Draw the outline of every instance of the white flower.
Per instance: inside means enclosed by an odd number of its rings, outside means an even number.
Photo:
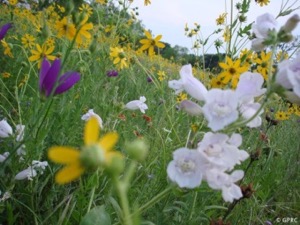
[[[253,25],[252,23],[252,30],[255,35],[255,37],[252,41],[252,49],[255,51],[260,51],[264,49],[265,45],[264,46],[264,41],[268,38],[270,31],[279,29],[278,28],[277,21],[276,21],[274,16],[268,13],[266,13],[262,15],[258,17],[257,17],[256,21]]]
[[[134,100],[129,102],[125,105],[125,109],[126,108],[130,110],[135,110],[139,109],[142,113],[145,113],[145,110],[149,108],[148,107],[145,103],[146,99],[144,96],[141,96],[139,100]]]
[[[16,142],[17,141],[19,142],[23,140],[24,135],[25,125],[18,124],[17,126],[16,124],[16,136],[17,134],[16,138]]]
[[[175,93],[176,95],[182,92],[184,89],[183,83],[181,79],[177,80],[174,80],[168,81],[168,85],[171,89],[175,90]]]
[[[262,75],[258,73],[246,72],[240,75],[239,81],[237,85],[236,92],[238,99],[239,102],[248,102],[253,100],[253,98],[260,96],[265,93],[266,89],[261,87],[263,86],[264,80]]]
[[[28,167],[28,168],[18,173],[15,177],[16,180],[25,180],[23,179],[33,180],[31,179],[37,175],[37,171],[31,166]]]
[[[230,138],[227,134],[207,132],[204,136],[201,142],[198,143],[198,147],[197,149],[206,161],[205,165],[206,169],[212,168],[216,168],[223,171],[229,171],[233,169],[235,165],[240,163],[249,157],[249,155],[246,151],[238,149],[242,142],[242,135],[233,133]]]
[[[4,162],[9,155],[11,153],[7,152],[2,153],[4,154],[0,154],[0,163]]]
[[[32,180],[33,177],[37,176],[38,172],[42,175],[45,169],[48,165],[48,162],[46,161],[40,162],[42,161],[33,160],[32,163],[33,164],[26,169],[18,173],[15,177],[16,180],[23,180],[25,179]]]
[[[87,121],[92,117],[96,117],[97,120],[100,127],[101,128],[103,128],[103,121],[100,116],[93,111],[93,109],[89,109],[87,113],[83,115],[82,115],[81,119],[85,121]]]
[[[249,102],[244,104],[243,104],[239,107],[239,111],[241,112],[243,118],[244,118],[247,120],[253,117],[257,112],[260,109],[261,105],[260,103]],[[264,111],[265,110],[260,110],[260,111],[257,116],[247,123],[246,126],[250,127],[251,128],[257,127],[261,126],[262,122],[262,120],[260,116]]]
[[[244,174],[245,173],[241,170],[234,171],[231,175],[229,175],[217,169],[206,170],[206,174],[208,185],[212,188],[218,190],[222,190],[222,196],[225,202],[233,202],[234,199],[240,199],[243,195],[239,186],[238,186],[234,183],[243,178]]]
[[[32,162],[32,166],[35,170],[40,172],[42,175],[45,169],[48,165],[48,163],[49,162],[45,161],[40,162],[42,161],[33,160]]]
[[[292,60],[286,60],[279,63],[278,68],[278,72],[276,76],[276,83],[277,83],[283,87],[288,90],[292,90],[292,93],[288,93],[290,92],[285,93],[290,101],[295,103],[300,102],[300,54],[298,54],[296,58]]]
[[[237,108],[238,104],[238,100],[236,95],[234,91],[230,90],[212,89],[210,90],[209,90],[206,96],[206,102],[202,109],[205,117],[208,121],[208,125],[213,131],[217,131],[222,129],[226,126],[235,121],[238,119],[238,112]]]
[[[203,171],[202,162],[201,156],[198,151],[189,149],[187,148],[180,148],[173,152],[173,161],[170,162],[167,168],[167,173],[170,180],[176,183],[177,183],[180,188],[194,188],[200,185],[202,180],[202,175]]]
[[[183,66],[180,71],[181,80],[183,84],[184,90],[190,95],[194,98],[200,101],[204,101],[207,93],[207,90],[205,86],[197,79],[193,76],[192,72],[192,68],[191,64],[190,64]]]
[[[182,109],[189,114],[195,116],[200,115],[202,114],[202,110],[200,106],[197,104],[189,100],[184,100],[180,102],[180,108]]]
[[[4,119],[0,121],[0,137],[5,138],[6,138],[13,134],[13,132],[12,127],[8,124],[6,120],[4,120]]]

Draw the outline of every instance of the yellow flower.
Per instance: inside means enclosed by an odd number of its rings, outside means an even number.
[[[29,34],[25,34],[21,39],[21,41],[24,47],[27,48],[31,49],[34,45],[35,40],[34,36],[33,36]]]
[[[0,41],[2,42],[1,43],[4,48],[4,55],[6,55],[12,58],[13,58],[13,57],[10,46],[4,39]]]
[[[87,31],[93,29],[93,24],[91,23],[86,23],[88,19],[88,16],[85,16],[85,17],[81,23],[79,24],[79,28],[77,29],[79,29],[76,39],[76,43],[81,44],[83,42],[83,38],[90,39],[91,39],[92,35],[91,37],[91,34]]]
[[[288,120],[289,118],[289,116],[287,112],[282,111],[278,111],[277,113],[276,111],[275,118],[277,120],[282,120],[280,121],[284,120]]]
[[[54,50],[55,47],[53,46],[49,47],[45,44],[42,45],[42,47],[38,44],[36,44],[36,50],[31,50],[32,56],[29,57],[29,61],[37,61],[39,62],[38,67],[40,67],[40,64],[42,60],[46,57],[47,59],[52,61],[53,60],[56,58],[55,56],[51,55]]]
[[[92,14],[93,10],[88,4],[82,4],[79,8],[80,12],[86,14],[88,17]]]
[[[262,8],[262,6],[267,5],[270,3],[270,0],[255,0],[257,4],[258,3]]]
[[[17,0],[9,0],[9,5],[15,5],[19,2]]]
[[[72,147],[64,146],[57,146],[51,147],[48,151],[48,155],[49,159],[59,164],[63,164],[64,166],[60,171],[56,173],[55,178],[56,183],[61,184],[65,184],[73,181],[77,179],[86,171],[90,169],[104,168],[105,166],[109,165],[111,161],[114,156],[120,156],[120,153],[112,150],[118,139],[118,133],[110,132],[100,139],[98,138],[100,131],[98,121],[95,117],[91,117],[86,124],[84,130],[84,142],[85,146],[80,150]]]
[[[231,38],[230,31],[230,30],[227,25],[226,28],[224,30],[223,37],[225,42],[229,42]]]
[[[148,54],[149,56],[153,56],[155,54],[154,49],[154,47],[160,48],[164,48],[166,46],[161,42],[158,41],[162,38],[162,35],[159,35],[154,38],[152,38],[152,36],[150,32],[149,31],[145,31],[145,36],[146,34],[147,39],[144,39],[140,40],[140,42],[142,45],[140,49],[143,51],[148,49]]]
[[[74,24],[69,22],[67,17],[65,17],[61,20],[56,22],[55,27],[58,32],[57,36],[60,38],[61,37],[66,37],[70,40],[72,40],[74,37],[76,33],[76,29]]]
[[[65,8],[63,6],[57,5],[57,9],[58,8],[60,12],[64,13],[65,12]]]
[[[211,88],[217,88],[221,89],[225,86],[223,82],[222,83],[222,78],[219,76],[215,77],[213,77],[210,82]]]
[[[219,25],[223,25],[225,22],[225,18],[226,20],[227,13],[224,13],[220,15],[219,16],[216,20],[216,24]]]
[[[165,80],[166,76],[165,72],[160,70],[159,70],[157,74],[158,74],[158,79],[161,81]]]
[[[289,58],[289,56],[287,52],[285,51],[279,51],[276,55],[276,59],[279,63],[280,62]]]
[[[12,75],[11,74],[7,72],[3,72],[2,75],[3,78],[8,78]]]
[[[95,0],[95,2],[100,4],[103,5],[107,3],[107,0]]]
[[[54,38],[48,38],[45,42],[45,44],[49,47],[54,46],[55,45],[55,41]]]
[[[176,102],[179,103],[182,101],[187,99],[187,94],[183,93],[179,93],[181,94],[178,94],[176,98]]]
[[[256,72],[261,74],[264,78],[266,81],[268,78],[269,68],[270,66],[272,54],[272,52],[268,52],[267,55],[263,50],[260,55],[255,61],[255,62],[257,65]],[[274,71],[274,68],[272,68],[272,71]]]
[[[144,0],[144,5],[146,6],[151,4],[151,1],[149,0]]]
[[[121,48],[116,47],[112,48],[111,46],[110,51],[110,57],[113,61],[113,64],[117,65],[118,63],[119,68],[122,69],[128,67],[127,60],[124,50]]]
[[[231,80],[231,87],[235,89],[239,80],[240,74],[247,71],[248,69],[248,67],[244,65],[241,65],[241,63],[240,59],[233,61],[230,57],[226,56],[226,63],[222,62],[219,63],[219,66],[224,70],[223,72],[219,74],[220,78],[225,85],[229,83]]]

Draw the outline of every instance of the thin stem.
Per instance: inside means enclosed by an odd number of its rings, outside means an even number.
[[[91,193],[91,195],[88,206],[87,213],[90,211],[94,197],[95,193],[95,186],[93,186]]]
[[[149,201],[138,209],[133,215],[137,214],[138,213],[140,214],[141,213],[145,210],[149,208],[155,204],[167,195],[172,188],[172,186],[170,186],[164,190],[154,197]]]

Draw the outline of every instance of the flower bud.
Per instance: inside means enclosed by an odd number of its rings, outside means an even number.
[[[148,153],[149,146],[146,144],[144,140],[140,139],[137,139],[132,142],[126,144],[125,147],[127,151],[127,152],[131,158],[136,160],[139,161],[143,161],[146,157]]]
[[[12,136],[13,131],[11,126],[8,124],[6,120],[1,120],[0,123],[0,137],[2,138],[6,138],[10,136],[11,134]]]
[[[123,159],[123,156],[120,154],[114,154],[111,159],[109,164],[108,164],[106,168],[108,172],[112,174],[117,176],[123,172],[125,167],[125,163]]]
[[[295,29],[297,25],[300,21],[300,19],[299,15],[296,14],[294,15],[288,19],[284,26],[280,29],[282,29],[286,32],[289,33]]]
[[[180,108],[182,109],[189,114],[195,116],[201,115],[202,114],[202,110],[200,106],[197,104],[189,100],[182,100],[180,104]]]
[[[96,169],[99,167],[103,166],[105,162],[105,157],[103,149],[100,148],[99,145],[92,145],[83,148],[80,155],[80,160],[81,162],[84,166],[85,167],[89,169]]]

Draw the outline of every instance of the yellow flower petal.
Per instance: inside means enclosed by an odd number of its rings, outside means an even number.
[[[148,39],[152,39],[152,36],[150,32],[149,31],[145,31],[145,34]]]
[[[84,133],[84,141],[85,145],[90,145],[96,143],[98,139],[99,135],[99,125],[97,120],[96,117],[91,117],[87,122],[85,126]]]
[[[80,152],[80,151],[75,149],[71,147],[59,146],[53,146],[55,147],[51,147],[48,151],[48,158],[56,163],[65,164],[70,164],[75,162],[79,160]]]
[[[165,46],[166,45],[161,42],[159,42],[155,45],[159,48],[164,48]]]
[[[56,183],[60,184],[64,184],[68,183],[77,179],[83,174],[85,170],[79,163],[74,163],[76,164],[73,164],[66,166],[56,173],[55,178]]]
[[[118,134],[114,132],[110,132],[112,133],[108,133],[103,137],[102,137],[98,143],[102,149],[106,150],[104,151],[109,151],[113,148],[116,143],[118,139]]]

